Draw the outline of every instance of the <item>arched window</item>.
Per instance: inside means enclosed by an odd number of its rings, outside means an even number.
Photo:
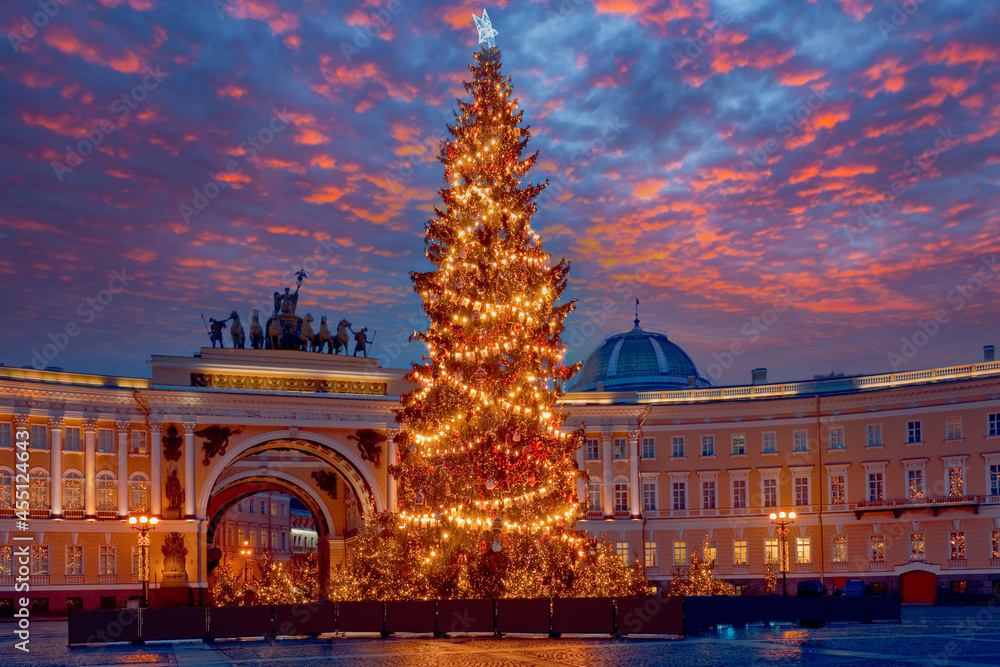
[[[67,470],[63,477],[63,485],[64,491],[63,495],[64,509],[67,512],[83,512],[83,475],[75,470]]]
[[[149,479],[144,473],[134,473],[130,478],[129,484],[130,492],[129,496],[130,512],[137,513],[145,513],[149,512]]]
[[[107,471],[102,471],[96,476],[97,488],[97,511],[100,513],[116,513],[117,509],[117,482],[114,474]]]
[[[0,470],[0,516],[13,516],[14,503],[13,484],[13,471],[7,468],[4,468]]]
[[[614,510],[616,513],[629,512],[629,485],[627,479],[620,477],[615,479],[613,488],[614,500]]]
[[[49,474],[45,469],[37,468],[30,472],[29,477],[29,508],[33,511],[48,511],[49,507]]]

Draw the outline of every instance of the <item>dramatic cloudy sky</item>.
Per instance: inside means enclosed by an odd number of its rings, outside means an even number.
[[[568,322],[569,360],[579,360],[605,336],[631,327],[633,300],[639,297],[643,327],[668,332],[719,385],[746,383],[751,367],[767,366],[774,381],[834,371],[855,374],[979,361],[983,344],[1000,343],[997,309],[1000,282],[990,261],[1000,249],[1000,3],[971,0],[717,0],[505,0],[489,7],[503,58],[541,157],[532,177],[553,183],[534,220],[549,252],[572,259],[571,292],[580,306]],[[443,180],[436,150],[478,40],[471,17],[482,5],[450,0],[63,0],[6,0],[0,49],[0,281],[0,363],[28,366],[52,337],[66,346],[45,363],[81,371],[145,376],[150,354],[191,354],[208,341],[199,315],[223,317],[236,308],[244,318],[304,264],[309,272],[298,308],[376,329],[375,350],[385,366],[404,366],[422,353],[406,336],[423,321],[407,273],[424,267],[422,231]],[[181,205],[204,208],[184,218]],[[195,188],[216,196],[195,201]]]

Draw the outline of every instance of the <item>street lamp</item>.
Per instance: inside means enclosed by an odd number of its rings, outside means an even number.
[[[246,585],[249,586],[249,581],[248,574],[250,562],[253,557],[253,550],[250,548],[249,541],[244,541],[244,549],[240,550],[240,554],[244,560],[244,580]]]
[[[779,541],[779,568],[782,574],[783,595],[788,595],[787,590],[787,575],[789,563],[788,550],[788,536],[789,532],[787,526],[796,518],[796,514],[793,510],[789,512],[781,511],[777,513],[772,512],[769,516],[771,522],[778,526],[777,533]]]
[[[139,577],[142,583],[142,607],[148,607],[149,554],[150,538],[148,534],[150,530],[154,529],[158,523],[160,519],[144,515],[131,515],[128,519],[129,526],[138,531],[137,542],[140,549],[139,558]]]

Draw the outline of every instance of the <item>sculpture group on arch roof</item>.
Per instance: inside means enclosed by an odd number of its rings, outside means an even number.
[[[301,318],[296,313],[297,301],[302,282],[307,277],[304,271],[298,271],[295,292],[286,286],[283,293],[275,291],[273,295],[273,310],[263,326],[260,322],[260,309],[253,309],[249,329],[250,345],[252,349],[274,350],[294,350],[333,354],[340,354],[341,348],[347,356],[350,337],[355,339],[354,357],[361,353],[365,358],[375,337],[368,339],[367,326],[355,332],[351,322],[342,318],[336,325],[336,331],[331,330],[326,315],[322,315],[317,330],[313,329],[314,317],[308,312]],[[233,310],[228,317],[222,319],[210,318],[205,322],[212,346],[225,347],[224,336],[226,324],[230,322],[229,332],[233,349],[246,349],[246,332],[238,312]]]

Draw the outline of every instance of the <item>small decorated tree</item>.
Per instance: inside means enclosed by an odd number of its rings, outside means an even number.
[[[687,596],[734,595],[736,590],[732,585],[722,580],[716,579],[714,574],[715,560],[706,560],[702,554],[709,551],[709,541],[706,534],[702,551],[695,549],[690,556],[690,567],[687,573],[675,568],[669,591],[669,595]]]
[[[772,564],[768,562],[765,566],[764,588],[767,595],[771,593],[777,588],[777,575]]]

